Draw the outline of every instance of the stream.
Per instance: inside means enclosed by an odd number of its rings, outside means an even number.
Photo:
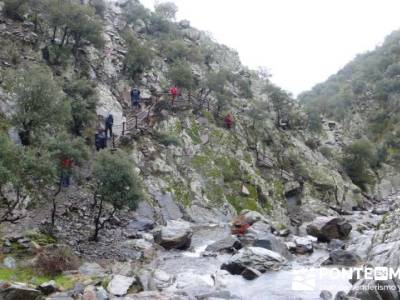
[[[269,271],[254,280],[249,281],[240,276],[229,274],[225,271],[220,270],[221,265],[230,258],[233,254],[219,254],[212,256],[203,255],[207,246],[231,234],[229,224],[211,224],[204,226],[193,227],[192,247],[185,251],[160,251],[153,267],[158,270],[162,270],[176,279],[173,285],[165,289],[172,292],[183,291],[189,294],[196,294],[200,291],[215,290],[229,292],[223,296],[216,296],[196,299],[202,299],[285,300],[294,300],[298,299],[309,300],[320,299],[321,291],[326,290],[331,292],[333,296],[340,291],[348,292],[352,286],[344,276],[332,276],[332,267],[321,266],[321,263],[327,259],[329,255],[326,244],[314,243],[314,253],[307,255],[295,255],[280,271]],[[349,216],[343,216],[352,224],[353,229],[346,243],[346,249],[362,246],[357,244],[357,238],[361,234],[355,230],[361,224],[378,224],[383,216],[373,214],[370,210],[362,212],[355,212]],[[374,229],[361,233],[365,236],[372,236]]]

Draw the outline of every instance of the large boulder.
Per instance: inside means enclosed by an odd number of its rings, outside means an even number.
[[[240,216],[243,216],[246,222],[250,225],[252,225],[257,222],[263,222],[267,224],[269,223],[267,219],[260,213],[255,211],[247,210],[243,210],[242,212],[241,210]]]
[[[313,242],[310,238],[304,237],[297,237],[296,239],[295,237],[294,244],[295,246],[293,250],[298,254],[305,254],[312,253],[314,249],[313,246]]]
[[[247,246],[259,247],[267,249],[278,253],[287,258],[290,258],[291,256],[285,244],[282,242],[275,236],[271,232],[271,226],[264,222],[257,221],[253,225],[249,227],[244,235],[240,239],[243,244]]]
[[[97,88],[98,100],[96,111],[97,115],[102,117],[104,119],[110,114],[112,114],[114,119],[114,125],[113,132],[118,135],[121,135],[122,131],[122,124],[124,120],[123,117],[123,111],[122,106],[107,86],[103,84],[99,84]]]
[[[129,277],[121,275],[114,275],[112,279],[109,283],[107,287],[107,290],[113,295],[117,296],[121,296],[126,295],[129,289],[136,281],[134,277]]]
[[[161,213],[165,221],[182,219],[183,215],[179,207],[173,199],[170,193],[165,193],[167,194],[157,194],[155,195],[155,199],[159,205],[161,209]]]
[[[351,224],[342,218],[336,217],[317,217],[314,221],[307,226],[306,230],[308,234],[317,237],[319,241],[324,242],[328,242],[333,239],[340,239],[342,240],[347,238],[352,228]]]
[[[286,263],[286,259],[278,253],[272,251],[264,248],[258,247],[249,247],[242,249],[227,262],[222,265],[221,268],[222,270],[226,270],[234,275],[242,275],[243,273],[247,274],[248,273],[247,269],[249,268],[254,269],[262,273],[271,270],[278,270]]]
[[[41,292],[37,290],[21,284],[15,284],[3,283],[0,287],[0,299],[3,300],[36,300],[41,294]]]
[[[332,265],[351,266],[356,266],[361,264],[362,263],[362,259],[356,254],[352,252],[340,249],[336,249],[336,250],[330,252],[329,257],[323,264],[326,265]]]
[[[242,248],[242,244],[237,237],[229,236],[225,238],[215,242],[207,246],[208,247],[204,250],[207,252],[226,252],[231,253]]]
[[[189,223],[185,221],[169,221],[166,226],[158,227],[160,228],[155,229],[153,233],[155,242],[160,245],[166,249],[176,249],[183,250],[189,248],[191,244],[192,230]]]

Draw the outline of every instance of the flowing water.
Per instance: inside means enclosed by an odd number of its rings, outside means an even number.
[[[267,272],[255,280],[249,281],[239,276],[223,274],[223,276],[214,275],[220,273],[220,266],[230,258],[230,254],[223,254],[213,257],[203,257],[202,253],[208,245],[230,234],[228,225],[214,225],[195,229],[192,241],[192,251],[186,251],[182,252],[176,251],[163,252],[159,258],[158,268],[178,278],[177,283],[170,289],[198,290],[205,287],[220,287],[241,299],[248,300],[284,300],[305,299],[309,300],[320,299],[319,295],[322,290],[329,290],[334,295],[339,291],[348,291],[352,287],[347,278],[336,276],[333,279],[329,268],[318,268],[319,263],[329,256],[327,251],[316,249],[311,256],[298,256],[288,263],[282,270],[274,272]]]

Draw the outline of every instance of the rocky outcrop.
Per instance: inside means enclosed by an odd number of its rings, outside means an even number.
[[[312,223],[308,225],[306,229],[308,234],[317,237],[319,241],[324,242],[328,242],[333,239],[346,239],[348,236],[352,228],[352,225],[342,218],[336,217],[317,217]]]
[[[184,221],[169,221],[166,226],[162,226],[154,230],[153,234],[155,242],[157,243],[166,249],[177,249],[181,250],[189,248],[191,243],[192,232],[191,227],[189,223]]]
[[[222,265],[221,268],[222,270],[226,270],[234,275],[242,275],[242,273],[248,274],[252,270],[246,270],[249,268],[257,270],[259,272],[264,273],[267,271],[280,269],[286,262],[286,260],[284,257],[277,253],[264,248],[256,247],[250,247],[242,249],[227,262]]]

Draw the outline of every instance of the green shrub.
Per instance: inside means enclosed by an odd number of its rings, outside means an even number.
[[[171,20],[175,19],[178,8],[173,2],[163,2],[157,1],[155,5],[155,13],[159,16],[165,19]]]
[[[177,146],[181,146],[182,144],[182,140],[178,137],[174,135],[160,134],[156,136],[157,140],[162,144],[166,146],[172,145]]]
[[[125,32],[123,36],[124,36],[128,48],[128,52],[125,57],[124,64],[124,68],[126,72],[130,75],[132,79],[136,79],[140,75],[146,70],[150,68],[152,63],[153,57],[154,56],[149,44],[141,45],[139,41],[134,37],[132,33]]]
[[[9,73],[7,79],[10,83],[11,90],[15,95],[15,110],[12,119],[12,123],[18,129],[21,140],[24,145],[29,145],[33,142],[32,138],[36,136],[36,142],[49,128],[53,133],[58,129],[63,129],[71,119],[71,113],[70,106],[48,69],[40,66],[34,65],[17,71]]]
[[[187,62],[182,61],[178,61],[171,65],[169,70],[168,73],[168,78],[177,86],[188,90],[192,90],[195,86],[195,82],[193,74],[191,67]]]
[[[344,168],[346,172],[353,182],[361,188],[365,189],[367,184],[372,184],[374,181],[369,169],[377,164],[377,158],[376,151],[374,147],[369,141],[365,140],[361,140],[355,142],[344,149],[344,156],[342,162]]]
[[[173,62],[181,60],[186,60],[194,63],[198,63],[202,62],[203,58],[200,49],[196,46],[192,45],[188,45],[182,40],[176,40],[172,41],[168,41],[163,43],[162,48],[162,52],[169,61]]]
[[[4,4],[3,11],[4,15],[13,19],[22,21],[23,20],[22,16],[26,13],[28,6],[28,0],[3,0]]]
[[[333,152],[331,148],[326,146],[323,146],[319,148],[320,153],[326,158],[329,160],[333,157]]]
[[[72,131],[78,135],[82,135],[83,130],[92,126],[97,117],[96,111],[97,99],[97,94],[95,89],[92,83],[88,80],[84,78],[80,78],[70,82],[66,82],[64,86],[64,91],[70,98],[72,118]]]
[[[58,45],[49,45],[47,49],[48,49],[49,57],[48,62],[52,65],[54,65],[66,67],[71,59],[72,55],[71,49],[59,47]]]
[[[106,151],[102,151],[96,156],[93,169],[94,185],[94,189],[93,194],[98,211],[96,215],[94,224],[95,228],[93,235],[90,239],[97,241],[99,232],[113,216],[117,210],[121,209],[126,206],[132,209],[136,208],[138,202],[142,194],[142,189],[137,175],[134,170],[134,164],[129,155],[119,151],[113,153]],[[112,205],[112,210],[107,213],[105,211],[105,203]],[[104,218],[105,213],[108,217]]]
[[[106,8],[106,4],[104,0],[91,0],[90,3],[94,8],[96,13],[102,17],[104,17],[104,15]]]
[[[140,2],[132,1],[128,1],[123,8],[124,13],[128,23],[130,24],[134,24],[135,23],[139,20],[145,21],[149,19],[150,15],[150,14],[149,10],[144,7]]]
[[[320,133],[322,130],[322,123],[320,114],[316,111],[309,111],[307,115],[307,127],[311,132]]]

